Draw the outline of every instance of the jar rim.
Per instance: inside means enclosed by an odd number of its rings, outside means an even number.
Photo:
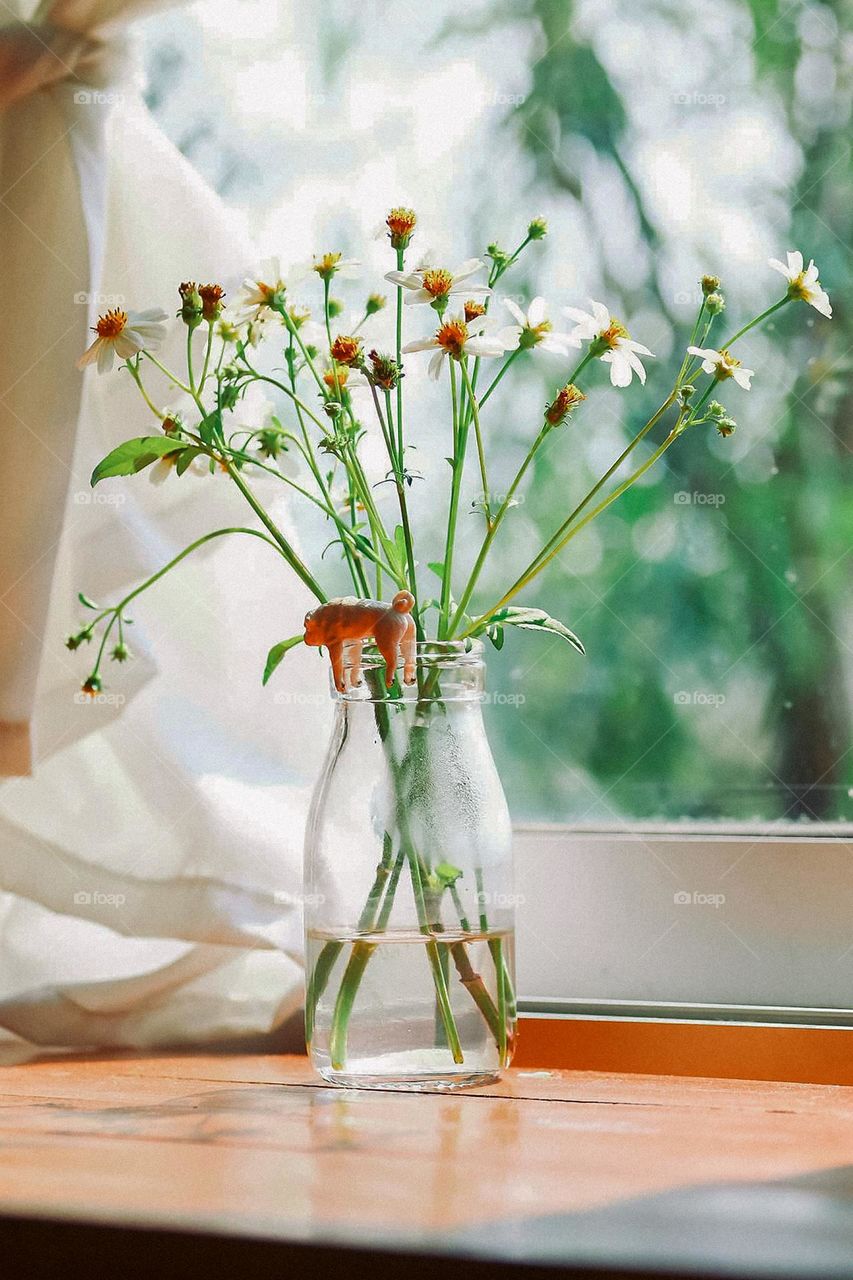
[[[416,642],[416,658],[426,657],[443,658],[472,663],[483,660],[484,645],[480,639],[470,638],[455,640],[425,640]],[[361,646],[363,664],[369,660],[379,664],[385,663],[374,641],[357,641],[349,640],[344,642],[344,652],[345,656],[355,648]],[[397,665],[402,665],[402,656]]]
[[[417,672],[443,671],[452,679],[452,672],[458,672],[461,680],[465,671],[464,687],[454,685],[452,693],[448,689],[440,695],[441,700],[468,700],[481,689],[485,666],[482,641],[471,638],[461,640],[426,640],[417,642],[415,658]],[[344,643],[343,664],[347,688],[343,692],[336,690],[332,681],[333,698],[346,701],[387,701],[389,696],[385,693],[385,659],[373,642],[348,641]],[[418,696],[418,680],[411,685],[404,684],[402,678],[403,656],[399,654],[395,670],[398,674],[400,693],[396,696],[408,701],[413,695]],[[373,696],[369,686],[375,683],[376,675],[381,675],[382,693],[377,697]],[[358,656],[359,683],[351,683],[350,673]]]

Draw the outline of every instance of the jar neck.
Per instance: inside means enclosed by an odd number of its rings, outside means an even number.
[[[417,703],[482,702],[485,689],[485,666],[482,642],[475,640],[460,641],[422,641],[415,645],[412,681],[406,681],[404,657],[399,655],[391,687],[387,685],[386,661],[373,643],[348,642],[344,646],[344,674],[346,689],[341,693],[332,686],[332,697],[339,702],[349,704],[369,702]]]

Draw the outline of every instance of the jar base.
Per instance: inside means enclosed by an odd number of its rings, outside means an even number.
[[[445,1092],[463,1090],[496,1082],[500,1076],[500,1071],[474,1071],[466,1073],[391,1075],[386,1075],[337,1071],[330,1068],[315,1068],[323,1079],[329,1083],[342,1088],[415,1092]]]

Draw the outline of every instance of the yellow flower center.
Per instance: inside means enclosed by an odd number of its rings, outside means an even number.
[[[434,298],[442,297],[448,294],[453,283],[453,278],[450,272],[445,269],[430,269],[425,271],[422,278],[423,286]]]
[[[464,303],[464,314],[466,322],[470,323],[471,321],[484,315],[486,311],[485,305],[473,300],[469,300]]]
[[[99,338],[113,340],[121,334],[128,322],[127,312],[117,309],[109,311],[98,319],[95,331]]]
[[[335,273],[337,267],[341,259],[341,252],[335,253],[327,253],[315,261],[313,268],[322,279],[330,279]]]
[[[731,356],[727,350],[721,350],[720,355],[721,359],[717,365],[715,376],[717,380],[721,380],[732,377],[734,369],[740,367],[742,362]]]
[[[611,316],[609,327],[599,335],[601,340],[611,349],[618,345],[619,340],[625,338],[629,338],[629,333],[623,324],[615,318]]]
[[[468,328],[464,321],[459,319],[449,321],[443,324],[436,334],[436,343],[450,355],[457,358],[461,356],[464,345],[468,338]]]
[[[386,223],[392,235],[396,237],[403,237],[411,234],[415,227],[417,219],[413,209],[401,207],[396,207],[389,212]]]
[[[352,365],[361,356],[361,344],[358,338],[344,335],[339,335],[334,341],[331,348],[331,354],[335,362],[344,365]]]
[[[804,282],[805,272],[802,272],[789,283],[788,294],[792,299],[803,300],[807,300],[810,294],[810,289],[806,287]]]

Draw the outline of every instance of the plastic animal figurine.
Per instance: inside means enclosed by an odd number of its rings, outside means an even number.
[[[331,600],[310,611],[305,618],[304,644],[314,647],[327,646],[336,689],[345,693],[344,644],[349,641],[351,646],[348,652],[351,685],[360,684],[362,642],[372,636],[385,662],[386,688],[391,686],[401,652],[404,664],[404,683],[411,684],[415,681],[416,633],[411,611],[415,603],[413,595],[405,590],[397,593],[389,605],[380,601],[359,599],[352,597]]]

